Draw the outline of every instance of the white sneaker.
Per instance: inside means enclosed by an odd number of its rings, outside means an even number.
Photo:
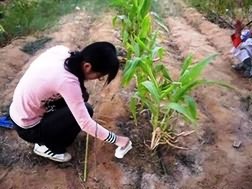
[[[120,159],[124,157],[125,153],[126,155],[128,151],[132,149],[132,143],[133,142],[129,141],[126,147],[118,147],[115,151],[115,157],[120,158]]]
[[[51,159],[52,160],[59,162],[66,162],[70,160],[71,160],[71,155],[68,153],[56,154],[54,153],[50,150],[44,145],[40,145],[36,143],[35,142],[34,150],[33,148],[34,153],[40,156]]]

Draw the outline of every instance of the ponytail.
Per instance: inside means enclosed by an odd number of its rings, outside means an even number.
[[[80,52],[78,51],[74,51],[72,52],[68,52],[70,53],[70,57],[66,59],[64,65],[65,69],[72,73],[73,74],[78,78],[80,85],[81,90],[82,92],[82,96],[85,102],[87,102],[89,98],[89,95],[84,85],[84,82],[85,78],[83,73],[82,72],[82,65],[83,65],[82,61],[82,57]]]

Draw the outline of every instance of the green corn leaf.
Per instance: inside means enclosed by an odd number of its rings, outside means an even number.
[[[173,92],[176,92],[172,94],[171,99],[173,102],[177,102],[183,99],[185,96],[186,95],[195,87],[199,85],[207,84],[208,81],[206,80],[195,80],[197,81],[190,82],[190,83],[186,85],[181,87],[182,88],[176,88],[176,91]]]
[[[164,99],[165,97],[169,99],[170,98],[170,94],[171,94],[175,87],[175,85],[169,85],[169,87],[164,90],[161,91],[160,99]]]
[[[170,78],[169,70],[162,64],[156,64],[154,70],[155,68],[155,73],[158,74],[160,72],[164,78],[165,78],[170,81],[172,81],[171,76]]]
[[[218,85],[226,88],[233,89],[235,89],[231,87],[231,86],[225,83],[220,81],[206,80],[198,80],[194,81],[176,90],[174,94],[173,94],[171,98],[173,100],[171,101],[177,102],[184,98],[185,94],[186,95],[194,88],[201,85]]]
[[[141,28],[139,36],[141,38],[148,38],[150,31],[151,33],[152,22],[151,24],[151,19],[149,15],[150,14],[147,14],[142,21],[141,25],[140,29]]]
[[[155,46],[157,47],[152,48],[151,52],[152,58],[153,60],[157,58],[157,57],[161,59],[162,59],[162,58],[164,54],[164,49],[161,47]]]
[[[132,42],[134,49],[135,50],[133,50],[136,57],[140,57],[141,56],[140,52],[141,54],[140,48],[138,43]]]
[[[135,39],[138,44],[139,44],[140,48],[142,48],[144,50],[149,51],[148,46],[141,40],[139,36],[138,35]]]
[[[151,70],[148,64],[143,60],[144,64],[141,64],[140,66],[144,75],[147,76],[144,78],[149,78],[150,76],[150,74],[152,74]]]
[[[148,97],[146,97],[145,93],[146,92],[142,90],[146,90],[145,88],[143,89],[138,89],[138,92],[136,92],[136,96],[138,96],[143,105],[147,107],[150,111],[153,116],[157,115],[158,113],[158,108],[157,108],[159,105],[153,101],[154,100]],[[142,88],[144,87],[139,87]]]
[[[133,77],[139,64],[141,63],[141,59],[137,57],[137,58],[129,60],[126,65],[124,70],[122,82],[123,82],[123,85],[128,85],[131,80]]]
[[[135,7],[139,7],[139,0],[133,0],[133,6]],[[135,11],[135,13],[136,13],[136,12]]]
[[[182,82],[183,85],[186,84],[193,82],[195,80],[199,77],[200,77],[203,70],[206,66],[207,65],[211,62],[216,55],[212,55],[208,57],[199,62],[200,63],[195,64],[189,68],[185,70],[183,75],[182,76],[179,81]]]
[[[127,41],[125,46],[126,46],[127,51],[134,51],[134,46],[133,48],[132,44]]]
[[[151,35],[149,40],[148,41],[148,47],[149,49],[153,49],[156,44],[157,37],[158,33],[157,32],[153,32]]]
[[[122,20],[124,24],[123,26],[126,31],[129,32],[130,32],[130,31],[132,28],[133,21],[131,20],[127,17],[126,18]],[[133,35],[131,34],[129,33],[129,35]]]
[[[146,16],[150,10],[152,2],[151,0],[142,0],[142,2],[139,7],[139,10],[140,8],[142,18]]]
[[[134,96],[133,96],[130,101],[129,107],[131,112],[134,119],[135,124],[137,125],[137,116],[136,118],[137,112],[137,98]]]
[[[155,85],[156,87],[157,85],[158,87],[157,80],[154,74],[155,74],[155,73],[153,69],[153,64],[152,60],[151,60],[147,57],[141,62],[145,62],[144,63],[140,65],[142,70],[148,79],[152,81]]]
[[[197,109],[195,100],[190,96],[186,96],[185,99],[186,104],[187,102],[189,113],[190,111],[190,114],[196,121],[197,117]]]
[[[165,98],[165,97],[170,100],[171,99],[172,101],[174,97],[171,95],[174,95],[174,92],[176,95],[176,92],[179,88],[181,85],[181,83],[180,82],[176,82],[172,81],[173,82],[170,82],[167,84],[168,86],[164,88],[164,86],[161,92],[161,99]]]
[[[4,27],[1,25],[0,26],[0,33],[4,33],[5,31]]]
[[[192,63],[192,55],[188,55],[190,56],[187,56],[182,65],[182,69],[180,75],[180,76],[184,76],[183,75],[188,68]]]
[[[161,21],[161,17],[155,12],[151,12],[151,15],[155,17],[154,21],[156,22],[158,26],[162,28],[162,29],[168,33],[170,32],[170,31],[166,25]]]
[[[162,29],[168,33],[170,32],[170,31],[166,25],[162,22],[156,19],[154,21],[156,22],[158,26],[162,28]]]
[[[128,13],[130,19],[132,20],[137,19],[137,20],[141,19],[140,15],[139,6],[139,0],[132,0],[133,2],[132,6],[129,8]]]
[[[114,27],[115,27],[117,23],[118,20],[122,21],[126,19],[126,16],[124,15],[118,15],[114,17],[113,16],[112,23]]]
[[[145,87],[149,92],[158,104],[160,101],[160,97],[158,88],[157,88],[153,82],[149,81],[145,81],[140,84]]]
[[[127,53],[127,60],[133,59],[132,58],[132,54],[134,50],[133,46],[127,41],[123,43],[125,44],[124,45]]]
[[[176,111],[186,117],[190,122],[194,123],[196,122],[196,118],[195,120],[194,118],[191,114],[189,110],[188,112],[188,109],[184,107],[180,104],[176,103],[169,103],[166,108],[169,110],[171,109]]]
[[[129,40],[129,34],[125,29],[122,34],[122,39],[123,37],[122,41],[123,39],[123,43],[127,43]]]

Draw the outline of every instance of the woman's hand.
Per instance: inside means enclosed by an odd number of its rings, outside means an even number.
[[[132,149],[132,143],[128,137],[121,136],[117,136],[117,139],[115,143],[118,147],[117,148],[115,151],[115,157],[120,159],[124,157],[128,152],[128,151]]]
[[[126,147],[130,140],[128,137],[120,136],[117,135],[117,139],[115,143],[115,145],[116,145],[120,147]]]

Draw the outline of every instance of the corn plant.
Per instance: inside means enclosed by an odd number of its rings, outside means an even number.
[[[123,44],[126,49],[127,53],[127,58],[129,59],[133,56],[135,56],[133,48],[137,48],[131,45],[137,42],[140,46],[138,50],[141,55],[145,49],[143,44],[147,44],[150,39],[149,38],[153,35],[153,31],[152,26],[154,21],[164,30],[168,32],[168,28],[160,21],[160,16],[156,13],[151,11],[152,0],[112,0],[112,5],[119,7],[119,15],[115,16],[113,20],[113,25],[116,26],[119,24],[121,28],[121,36]]]
[[[152,28],[151,18],[150,14],[151,0],[127,0],[129,1],[121,0],[113,0],[113,4],[120,7],[119,11],[120,15],[114,17],[113,22],[114,27],[119,21],[119,23],[121,27],[121,36],[123,44],[126,49],[127,53],[127,58],[128,56],[129,60],[132,55],[132,49],[131,44],[135,41],[136,37],[140,38],[143,41],[145,41],[147,37],[151,34]]]
[[[201,74],[204,69],[211,61],[215,57],[211,56],[195,64],[192,64],[192,56],[188,56],[185,60],[183,64],[179,78],[175,81],[171,78],[168,70],[161,62],[164,55],[164,49],[158,46],[156,40],[158,33],[153,31],[152,24],[152,14],[148,11],[150,7],[150,0],[131,0],[127,1],[119,0],[115,2],[122,4],[121,9],[128,12],[128,14],[117,16],[114,20],[121,19],[121,35],[123,44],[128,52],[128,60],[123,71],[123,83],[126,87],[132,79],[135,79],[136,86],[135,93],[131,99],[130,104],[130,109],[137,125],[137,112],[147,108],[151,114],[150,122],[153,128],[153,130],[150,148],[154,149],[160,144],[168,144],[174,147],[183,148],[176,145],[177,137],[189,133],[182,133],[176,134],[173,126],[177,123],[173,122],[181,115],[186,120],[195,125],[197,118],[197,113],[196,102],[190,94],[193,89],[200,85],[209,84],[219,84],[224,86],[226,85],[215,81],[200,79]]]
[[[137,119],[137,110],[136,108],[139,103],[142,104],[142,107],[146,107],[151,113],[151,117],[150,122],[153,128],[152,138],[150,148],[155,149],[160,144],[168,144],[174,147],[182,148],[174,144],[177,142],[177,137],[181,134],[175,134],[173,127],[174,122],[177,118],[178,114],[183,116],[185,120],[189,121],[190,123],[195,124],[197,120],[197,113],[196,102],[190,94],[197,86],[208,84],[217,84],[228,87],[228,86],[220,82],[202,79],[200,77],[202,72],[206,66],[210,63],[214,56],[208,57],[196,64],[192,64],[192,56],[188,56],[185,60],[178,80],[174,81],[170,76],[168,69],[163,64],[153,64],[151,57],[146,57],[143,59],[136,60],[135,64],[139,65],[145,76],[138,80],[138,86],[135,93],[130,102],[130,108],[136,122]],[[152,55],[157,53],[154,47]],[[162,54],[158,54],[160,58],[162,58]],[[127,71],[130,73],[131,66]],[[159,49],[159,53],[161,53],[161,49]]]
[[[160,105],[160,121],[158,119],[154,124],[158,125],[158,127],[154,127],[154,132],[152,136],[152,140],[151,147],[153,149],[159,144],[167,143],[175,147],[179,147],[174,145],[177,138],[181,133],[177,136],[173,130],[172,124],[177,124],[172,121],[178,117],[177,113],[183,116],[185,120],[191,122],[189,123],[195,124],[197,120],[197,107],[196,103],[194,99],[191,95],[191,92],[197,87],[202,85],[217,84],[223,86],[230,87],[224,83],[216,81],[201,79],[202,72],[211,61],[213,60],[214,56],[210,56],[202,60],[195,64],[192,64],[192,57],[188,56],[184,61],[180,75],[177,81],[172,81],[170,80],[162,82],[159,88],[156,89],[159,93],[162,102]]]

